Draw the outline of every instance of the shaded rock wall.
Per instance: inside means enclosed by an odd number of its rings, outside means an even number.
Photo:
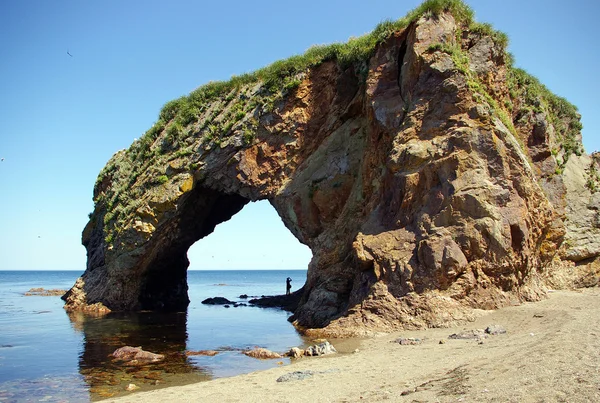
[[[600,254],[596,231],[588,225],[588,218],[597,213],[598,200],[575,166],[592,166],[576,146],[563,147],[565,138],[572,139],[579,118],[557,112],[556,103],[524,97],[522,77],[510,70],[502,44],[486,31],[471,29],[448,12],[435,16],[427,15],[388,36],[363,63],[344,64],[326,60],[293,77],[294,84],[272,96],[262,83],[244,84],[202,109],[181,134],[172,116],[144,149],[142,142],[116,154],[100,176],[95,188],[96,209],[82,237],[88,252],[88,266],[81,281],[66,295],[67,309],[78,310],[97,302],[113,310],[184,309],[188,303],[186,279],[187,249],[251,201],[268,199],[289,230],[313,251],[303,294],[293,319],[296,326],[309,332],[345,335],[405,327],[439,326],[473,317],[473,308],[489,309],[543,297],[548,271],[570,270],[561,259],[590,259]],[[575,197],[585,209],[583,217],[576,217],[571,197],[583,187],[589,194]],[[577,246],[560,249],[565,238]]]

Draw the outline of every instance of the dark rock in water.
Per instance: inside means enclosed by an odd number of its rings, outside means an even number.
[[[224,308],[230,308],[230,305],[226,304],[225,306],[224,304]]]
[[[506,329],[500,325],[489,325],[485,330],[486,333],[492,335],[504,334],[506,333]]]
[[[309,346],[305,351],[305,355],[308,356],[318,356],[330,354],[337,353],[337,350],[327,341],[311,346]]]
[[[297,308],[304,291],[304,286],[302,288],[294,292],[289,295],[263,296],[261,298],[257,298],[249,300],[249,303],[260,307],[271,308],[280,308],[290,312],[294,312]]]
[[[232,304],[233,302],[223,297],[215,297],[211,298],[207,298],[201,302],[202,304],[215,305],[223,305]]]
[[[248,297],[248,295],[247,294],[243,294],[238,297],[241,299],[247,299]]]

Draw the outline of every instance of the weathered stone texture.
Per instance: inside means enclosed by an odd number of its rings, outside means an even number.
[[[187,249],[197,240],[210,234],[218,223],[229,219],[250,201],[269,199],[288,229],[314,252],[301,300],[293,318],[295,326],[308,332],[335,335],[365,334],[370,331],[442,325],[473,318],[475,308],[491,309],[544,296],[547,268],[566,270],[557,254],[564,237],[573,244],[561,251],[563,258],[578,261],[599,255],[598,194],[586,190],[583,171],[590,163],[588,157],[570,157],[563,176],[554,174],[558,163],[550,150],[556,136],[548,117],[541,113],[519,121],[514,131],[473,88],[473,81],[483,84],[500,106],[509,99],[504,54],[490,37],[463,32],[462,42],[456,44],[458,25],[449,13],[435,18],[423,18],[378,46],[367,67],[366,81],[353,65],[343,69],[334,61],[325,62],[305,73],[299,86],[281,99],[272,111],[256,110],[255,139],[248,145],[236,133],[215,148],[206,147],[197,139],[195,155],[172,160],[165,172],[168,178],[160,193],[148,191],[140,201],[136,217],[108,244],[102,220],[107,206],[99,204],[82,237],[88,252],[88,268],[78,285],[86,299],[67,303],[70,307],[100,302],[111,309],[180,309],[188,304],[186,279]],[[431,46],[439,43],[459,47],[470,57],[469,72],[462,71],[453,55]],[[96,197],[116,185],[106,177],[95,187]],[[132,186],[147,186],[149,180],[141,176]]]

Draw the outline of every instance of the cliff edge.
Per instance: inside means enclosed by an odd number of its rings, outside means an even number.
[[[94,188],[95,209],[82,235],[88,257],[86,273],[64,297],[67,310],[97,310],[184,309],[189,303],[186,278],[188,248],[252,201],[269,199],[287,228],[313,252],[302,297],[293,317],[295,326],[307,332],[334,335],[364,334],[373,330],[441,326],[473,317],[475,308],[488,309],[543,298],[548,287],[566,287],[597,284],[600,237],[598,156],[586,156],[581,143],[580,118],[574,106],[551,93],[533,77],[511,65],[506,36],[474,21],[472,11],[458,0],[428,0],[400,21],[382,23],[370,34],[347,43],[313,47],[305,53],[227,82],[210,83],[164,106],[156,124],[127,150],[117,151],[100,174]]]

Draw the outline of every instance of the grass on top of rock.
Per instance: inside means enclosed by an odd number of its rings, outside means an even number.
[[[357,73],[365,77],[366,71],[366,63],[373,54],[378,44],[383,42],[394,33],[405,28],[423,15],[436,16],[444,12],[450,12],[460,21],[470,25],[473,20],[473,12],[470,7],[460,0],[427,0],[397,21],[386,20],[377,25],[373,31],[360,37],[350,38],[347,42],[313,46],[303,54],[277,61],[268,66],[251,73],[234,76],[229,80],[210,82],[194,90],[190,94],[168,102],[160,111],[158,121],[145,134],[140,141],[141,156],[144,156],[152,143],[171,121],[175,121],[180,127],[185,127],[195,122],[206,109],[216,100],[231,97],[230,102],[242,88],[260,82],[263,90],[263,104],[273,105],[272,96],[295,89],[301,82],[299,75],[311,68],[326,61],[335,60],[342,69],[354,65]],[[239,110],[235,117],[241,118],[243,113]],[[184,129],[177,132],[182,133]]]

